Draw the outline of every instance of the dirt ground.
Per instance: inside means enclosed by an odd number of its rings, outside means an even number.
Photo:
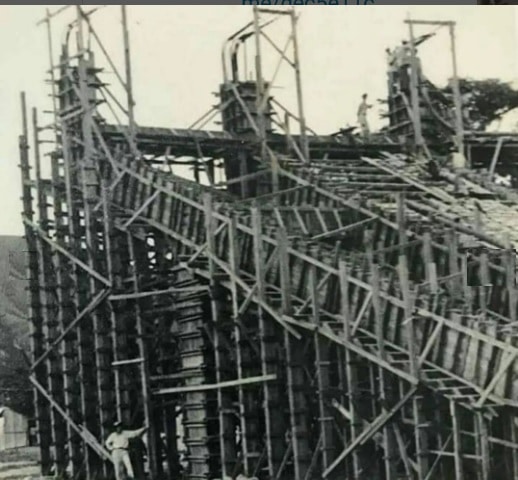
[[[0,451],[0,480],[35,480],[40,478],[40,469],[38,464],[39,458],[39,451],[38,447],[26,447],[22,448],[4,451]]]

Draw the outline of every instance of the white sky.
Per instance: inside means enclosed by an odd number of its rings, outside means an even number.
[[[403,22],[409,13],[413,19],[457,21],[456,31],[459,75],[477,78],[498,78],[508,81],[518,81],[516,15],[518,8],[511,6],[488,7],[472,6],[323,6],[299,7],[301,14],[298,32],[306,116],[309,125],[319,133],[331,133],[348,124],[354,125],[357,105],[362,93],[367,92],[372,100],[386,96],[385,48],[395,46],[408,32]],[[253,18],[250,7],[229,6],[128,6],[137,122],[141,125],[179,128],[188,126],[218,101],[213,95],[222,80],[221,49],[224,40]],[[21,126],[19,91],[26,91],[28,103],[41,111],[50,109],[49,87],[43,82],[49,65],[45,27],[34,24],[45,15],[44,6],[0,6],[0,120],[0,190],[4,207],[0,213],[0,234],[22,234],[18,142]],[[439,31],[436,37],[422,46],[421,55],[425,73],[435,82],[443,84],[452,73],[447,31]],[[122,72],[122,38],[119,7],[111,6],[96,14],[93,24]],[[293,106],[293,79],[286,65],[272,94],[289,107]],[[53,23],[55,57],[67,22],[74,16],[72,8]],[[288,26],[272,29],[272,36],[283,46],[287,38]],[[272,56],[265,47],[267,74],[272,72]],[[371,124],[375,127],[381,125],[376,119],[380,106],[372,113]],[[104,78],[110,83],[115,83],[115,75],[109,72]],[[48,123],[50,118],[40,112],[40,124]],[[430,29],[421,27],[415,34],[429,33]],[[249,54],[249,70],[253,57]]]

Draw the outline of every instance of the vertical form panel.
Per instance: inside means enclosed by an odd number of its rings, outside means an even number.
[[[318,409],[318,419],[320,426],[320,432],[322,437],[321,456],[321,463],[322,471],[326,471],[332,461],[332,452],[334,451],[333,440],[333,418],[330,411],[328,397],[330,384],[329,371],[329,342],[322,337],[318,331],[314,332],[315,365],[317,385]],[[319,326],[320,322],[319,313],[320,307],[318,299],[316,269],[314,265],[311,265],[309,273],[309,291],[312,309],[312,321],[315,326]]]
[[[305,388],[304,359],[303,351],[297,340],[293,339],[289,332],[285,330],[283,333],[287,368],[287,383],[292,447],[293,451],[293,480],[305,480],[311,460],[311,453],[309,445],[308,405],[304,392]],[[288,315],[292,314],[292,297],[291,276],[288,252],[288,241],[285,229],[280,229],[277,239],[279,249],[278,256],[279,260],[280,282],[282,298],[282,313]]]
[[[265,382],[263,386],[265,426],[265,440],[269,475],[274,476],[278,470],[283,457],[284,447],[284,432],[282,422],[277,409],[279,405],[279,393],[278,386],[272,382]],[[266,298],[264,266],[261,213],[257,207],[253,207],[251,211],[252,217],[252,227],[254,242],[254,257],[255,279],[257,283],[257,296],[260,302],[265,302]],[[265,313],[259,304],[257,313],[259,320],[261,362],[262,376],[275,373],[276,362],[274,357],[273,342],[275,337],[272,327],[271,320],[267,318]]]
[[[156,446],[156,432],[153,420],[153,403],[150,390],[149,365],[149,355],[148,351],[147,338],[149,334],[147,325],[140,306],[139,299],[135,301],[135,312],[137,332],[137,342],[140,360],[139,367],[143,411],[145,424],[149,429],[147,446],[149,474],[152,478],[156,475],[157,469]],[[131,263],[131,271],[133,287],[133,291],[136,293],[140,291],[140,284],[139,277],[147,266],[142,263],[147,261],[144,245],[137,245],[137,240],[134,239],[130,232],[127,236]]]
[[[54,262],[55,254],[47,242],[40,238],[41,259],[40,264],[40,287],[42,291],[44,320],[44,326],[46,333],[45,347],[48,349],[59,335],[60,308],[56,273]],[[52,227],[55,223],[49,214],[49,198],[53,191],[45,188],[41,176],[41,170],[37,116],[33,109],[34,145],[35,168],[38,204],[38,214],[42,233],[48,237],[52,236]],[[67,428],[64,419],[56,409],[51,409],[51,418],[53,445],[53,461],[56,472],[60,475],[64,473],[66,466]],[[54,350],[47,357],[45,361],[48,367],[48,392],[60,406],[64,406],[65,400],[63,386],[63,372],[59,354]]]
[[[356,406],[356,402],[358,398],[358,374],[354,355],[349,349],[345,349],[346,372],[347,380],[347,392],[351,426],[351,443],[361,434],[361,420],[358,414]],[[346,341],[351,341],[351,308],[349,296],[349,285],[347,264],[343,261],[339,261],[339,268],[340,293],[341,303],[341,313],[343,320],[343,334]],[[362,472],[361,455],[358,449],[354,449],[352,456],[352,471],[354,480],[360,480],[361,470]]]
[[[39,284],[39,275],[41,256],[40,244],[35,233],[29,225],[25,224],[25,236],[28,251],[27,258],[28,262],[27,269],[29,284],[29,309],[31,352],[31,357],[33,362],[39,358],[44,352],[44,338],[42,304],[43,300]],[[40,452],[40,462],[43,476],[50,474],[51,464],[51,455],[50,448],[52,441],[50,421],[50,406],[38,391],[34,388],[34,402],[36,422]],[[30,222],[34,221],[29,155],[28,134],[25,99],[25,95],[22,93],[23,134],[19,138],[19,147],[23,202],[23,214],[25,219]],[[48,378],[46,364],[42,362],[35,368],[33,372],[39,384],[46,388]]]
[[[216,268],[211,256],[216,254],[216,246],[214,233],[215,229],[215,221],[213,217],[212,207],[212,198],[210,194],[205,194],[203,198],[205,218],[205,228],[206,234],[211,296],[211,305],[212,321],[214,322],[213,333],[213,337],[215,366],[215,374],[216,382],[220,383],[225,380],[224,376],[225,370],[229,368],[222,360],[223,347],[220,343],[220,338],[223,318],[220,318],[220,306],[217,298],[219,294],[220,287],[216,280]],[[236,462],[235,444],[233,420],[230,416],[231,402],[231,398],[229,398],[229,390],[224,391],[220,388],[217,389],[217,396],[219,427],[219,440],[221,460],[222,477],[233,474]]]

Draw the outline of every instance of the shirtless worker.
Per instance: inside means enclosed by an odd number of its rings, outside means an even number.
[[[373,106],[368,104],[367,103],[367,94],[362,94],[362,101],[359,106],[357,112],[358,122],[360,126],[363,138],[368,138],[370,132],[367,120],[367,110]]]
[[[123,429],[123,424],[119,421],[114,424],[115,431],[109,435],[106,441],[106,445],[112,456],[116,478],[116,480],[124,480],[123,469],[126,471],[126,475],[129,479],[133,479],[134,477],[133,469],[129,455],[129,440],[140,436],[144,434],[148,427],[144,427],[140,429],[132,431]]]

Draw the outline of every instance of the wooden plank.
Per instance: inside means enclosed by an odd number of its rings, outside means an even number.
[[[329,238],[337,235],[341,235],[356,229],[360,227],[364,227],[364,226],[377,220],[376,218],[369,218],[364,220],[335,229],[336,230],[329,231],[313,236],[311,240],[315,241],[316,240],[320,240]]]
[[[153,395],[166,395],[213,390],[217,390],[227,388],[234,388],[238,386],[244,386],[259,383],[261,384],[277,380],[277,376],[273,373],[268,375],[264,375],[253,377],[243,378],[240,380],[233,380],[212,384],[206,384],[185,386],[160,389],[153,391]]]
[[[133,300],[156,296],[172,294],[185,293],[205,292],[208,291],[208,287],[204,286],[192,286],[194,287],[181,288],[177,288],[173,287],[168,289],[162,290],[149,291],[128,293],[126,294],[115,294],[109,295],[108,300],[113,301],[120,301]]]

